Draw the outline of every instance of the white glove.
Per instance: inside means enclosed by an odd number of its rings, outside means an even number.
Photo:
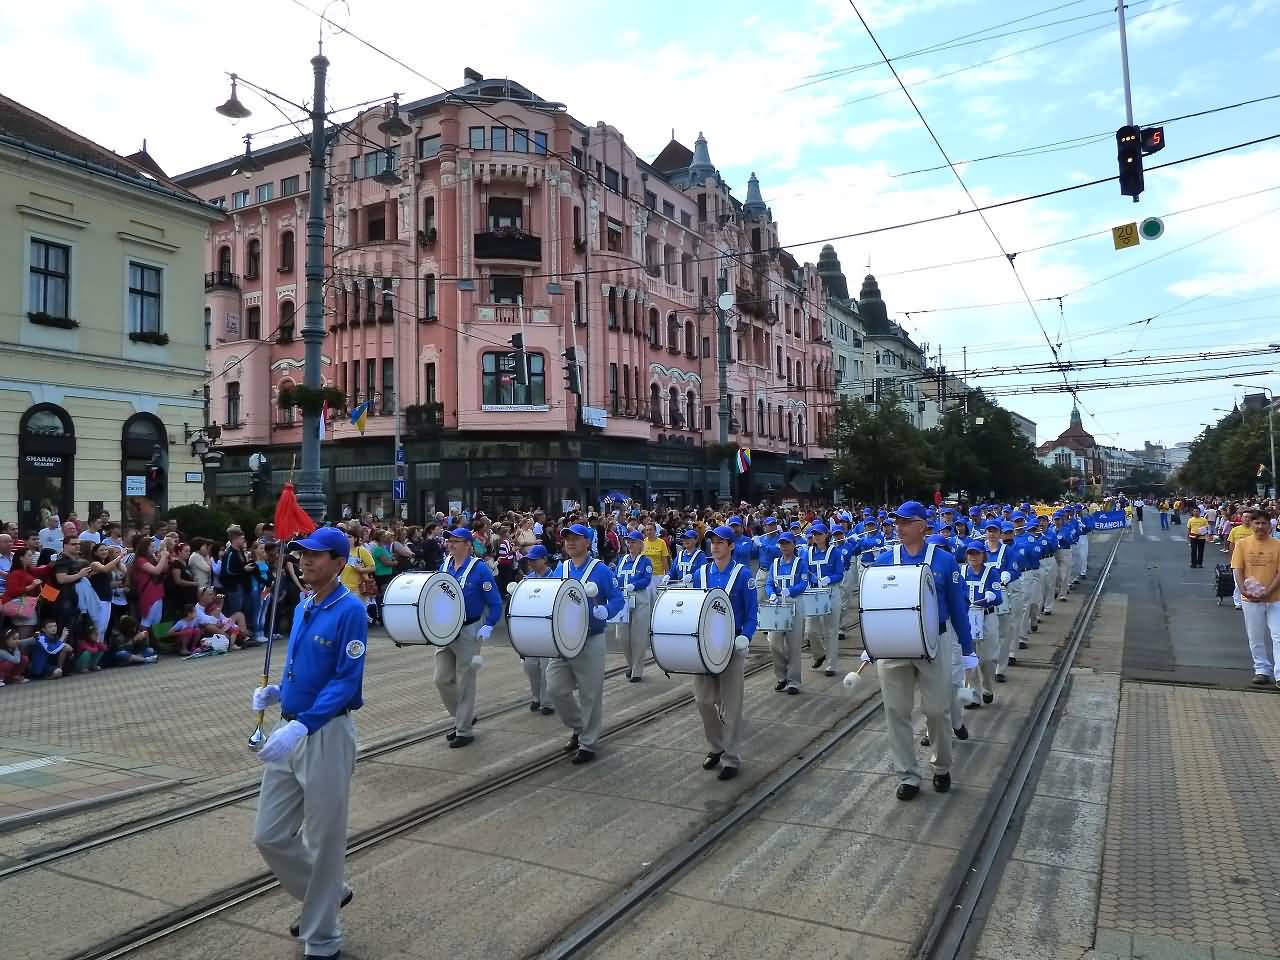
[[[257,753],[258,759],[264,763],[271,763],[283,759],[292,753],[297,747],[308,735],[307,727],[301,722],[297,720],[291,720],[282,727],[276,729]]]
[[[514,581],[508,584],[507,591],[508,595],[513,595],[518,587],[519,583],[520,582]]]
[[[821,587],[827,587],[830,585],[831,581],[829,577],[823,576],[818,579],[818,585]]]
[[[487,642],[491,636],[493,631],[493,627],[487,624],[480,627],[477,635],[480,642]]]
[[[670,582],[671,578],[667,575],[663,575],[659,581],[660,585],[667,586]]]
[[[768,597],[768,603],[772,604],[776,604],[778,602],[778,598],[776,594],[770,594]]]
[[[860,657],[861,662],[866,663],[871,663],[872,659],[868,652],[864,649]]]
[[[692,584],[693,580],[693,576],[691,572],[685,575],[682,582],[689,584]]]
[[[986,603],[991,604],[995,603],[997,598],[993,591],[986,591],[984,594],[984,599]]]
[[[1000,580],[1002,584],[1006,585],[1011,582],[1011,574],[1007,571],[1003,571],[1000,576]]]
[[[744,653],[749,649],[750,643],[749,639],[742,635],[738,635],[734,641],[735,652]]]
[[[624,585],[623,590],[624,594],[629,595],[634,592],[634,586],[631,582]]]
[[[280,687],[276,683],[254,689],[251,699],[251,707],[254,712],[261,712],[280,701]]]
[[[587,597],[592,598],[596,597],[599,593],[599,589],[597,584],[593,582],[588,582],[584,587],[584,591]]]
[[[605,620],[609,619],[609,613],[607,607],[604,605],[597,605],[592,609],[592,614],[596,619]]]

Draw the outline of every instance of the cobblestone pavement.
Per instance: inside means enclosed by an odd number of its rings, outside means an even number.
[[[1098,917],[1098,951],[1122,957],[1219,958],[1246,956],[1280,957],[1280,866],[1275,798],[1280,794],[1280,698],[1275,695],[1136,683],[1123,687],[1117,737]]]

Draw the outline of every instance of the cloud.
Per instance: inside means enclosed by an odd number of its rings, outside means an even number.
[[[885,118],[847,128],[841,139],[848,146],[857,151],[862,152],[870,149],[884,139],[892,135],[904,131],[921,129],[918,120]]]
[[[1215,24],[1224,24],[1231,29],[1236,30],[1244,29],[1252,24],[1257,17],[1274,9],[1279,5],[1277,0],[1253,0],[1248,4],[1228,3],[1221,6],[1209,17],[1209,22]]]

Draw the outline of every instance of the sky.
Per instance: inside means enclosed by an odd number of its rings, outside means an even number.
[[[991,372],[1054,360],[1080,362],[1257,349],[1280,340],[1280,139],[1159,170],[1151,166],[1280,133],[1280,98],[1165,124],[1166,149],[1147,159],[1146,190],[1136,205],[1111,182],[950,220],[900,229],[879,229],[1084,183],[1116,173],[1114,130],[1125,122],[1118,26],[1106,0],[855,0],[790,0],[748,5],[733,0],[618,2],[489,0],[481,18],[467,4],[395,4],[334,0],[329,16],[408,66],[398,65],[344,33],[326,30],[330,103],[342,107],[400,92],[407,101],[460,85],[465,66],[491,77],[510,76],[590,125],[601,119],[618,127],[639,155],[652,159],[674,132],[687,146],[704,131],[713,161],[741,199],[753,171],[794,256],[812,262],[830,237],[856,290],[869,264],[893,317],[950,369],[986,374],[969,382],[995,390],[1063,382],[1061,373]],[[215,114],[232,70],[299,103],[309,98],[320,0],[112,0],[45,0],[0,5],[2,92],[123,154],[143,145],[171,175],[236,154],[243,135],[287,119],[264,99],[240,91],[255,115],[236,125]],[[1280,0],[1134,0],[1127,11],[1133,110],[1140,126],[1280,93]],[[1280,388],[1280,353],[1068,373],[1072,382],[1222,376],[1220,380],[1079,391],[1083,424],[1100,442],[1128,447],[1191,440],[1242,395],[1235,381]],[[1040,441],[1054,438],[1069,422],[1071,395],[1041,392],[998,397],[1002,404],[1037,422]],[[1108,228],[1154,216],[1165,220],[1164,236],[1117,252]],[[861,12],[932,130],[932,137],[876,49],[857,13]],[[295,133],[288,128],[256,138],[260,145]],[[1020,156],[974,160],[1031,147]]]

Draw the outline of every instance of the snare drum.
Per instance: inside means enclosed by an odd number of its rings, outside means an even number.
[[[928,564],[899,566],[878,566],[865,568],[860,583],[859,608],[861,627],[867,654],[874,659],[933,659],[937,654],[939,630],[939,610],[933,571]]]
[[[808,587],[801,595],[801,608],[805,617],[816,617],[829,615],[833,608],[832,595],[830,587]]]
[[[589,623],[589,602],[579,581],[550,578],[528,578],[520,582],[510,598],[507,619],[512,648],[522,657],[557,657],[570,659],[577,656],[585,645]]]
[[[457,579],[447,573],[416,571],[398,574],[387,584],[382,603],[383,623],[392,640],[399,645],[421,645],[446,646],[456,639],[463,625],[465,610],[461,587]]]
[[[759,629],[771,632],[789,632],[794,625],[795,605],[794,601],[782,601],[777,603],[766,603],[759,606],[758,611],[758,625]]]
[[[727,667],[734,650],[735,630],[734,617],[729,597],[723,590],[671,589],[663,593],[654,604],[651,623],[651,644],[656,664],[667,673],[718,675]]]

